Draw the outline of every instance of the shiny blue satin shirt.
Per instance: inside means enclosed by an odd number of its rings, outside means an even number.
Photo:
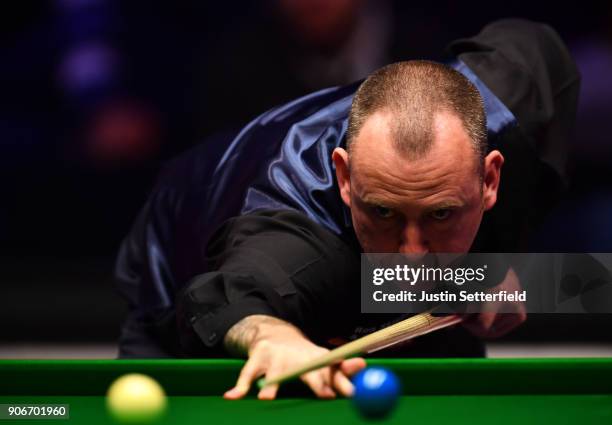
[[[122,291],[133,304],[131,308],[144,312],[172,308],[175,295],[193,276],[207,271],[206,250],[215,230],[227,219],[262,209],[297,210],[346,241],[354,237],[350,215],[339,195],[331,154],[334,148],[344,146],[349,112],[353,95],[358,87],[357,83],[349,86],[322,90],[273,109],[257,117],[236,134],[213,138],[180,156],[167,165],[130,235],[122,245],[116,271]],[[479,90],[485,103],[490,148],[495,147],[500,135],[516,123],[514,116],[472,71],[460,60],[449,64],[466,76]]]

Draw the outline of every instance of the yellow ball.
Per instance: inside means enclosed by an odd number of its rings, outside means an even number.
[[[146,375],[134,373],[122,376],[115,380],[109,388],[107,395],[107,407],[110,413],[117,421],[128,424],[143,424],[155,422],[162,417],[166,409],[167,403],[165,393],[162,387],[152,378]]]

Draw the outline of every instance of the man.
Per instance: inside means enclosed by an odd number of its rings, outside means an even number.
[[[132,309],[121,336],[122,357],[249,355],[236,386],[225,395],[232,400],[244,396],[257,375],[272,376],[324,352],[339,339],[354,338],[391,323],[398,318],[359,313],[359,256],[361,252],[453,252],[514,250],[537,216],[531,214],[535,192],[544,181],[549,193],[556,190],[555,176],[563,173],[565,140],[574,114],[579,78],[575,67],[557,34],[545,25],[509,19],[488,25],[478,36],[451,44],[455,60],[446,65],[423,61],[404,62],[388,66],[372,74],[355,92],[356,86],[320,91],[263,114],[236,134],[190,152],[168,166],[120,252],[117,277]],[[480,314],[464,326],[440,331],[412,342],[400,354],[416,356],[484,356],[481,336],[496,336],[507,332],[526,318],[522,310],[513,315]],[[364,366],[363,359],[350,359],[333,368],[324,368],[301,377],[320,398],[351,394],[350,375]],[[506,203],[508,213],[487,224],[483,217],[497,202],[504,156],[514,166],[511,203]],[[278,387],[270,386],[260,391],[259,398],[274,399]]]

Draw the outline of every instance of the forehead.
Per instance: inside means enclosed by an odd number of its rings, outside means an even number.
[[[444,112],[437,112],[432,122],[433,127],[431,148],[422,156],[412,157],[398,149],[394,143],[392,127],[393,114],[389,112],[377,112],[367,119],[358,135],[351,152],[350,162],[351,172],[351,182],[360,197],[376,195],[406,199],[449,195],[459,195],[480,178],[477,173],[477,157],[473,149],[468,135],[459,118],[452,114]]]

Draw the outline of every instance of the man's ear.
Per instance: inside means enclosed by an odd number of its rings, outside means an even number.
[[[336,171],[336,175],[341,197],[346,206],[350,208],[351,207],[350,194],[350,180],[348,152],[342,148],[335,148],[332,154],[332,159],[335,165]]]
[[[501,169],[504,163],[504,156],[497,150],[493,150],[484,158],[483,183],[483,206],[485,211],[491,209],[495,204],[497,200],[497,195],[500,183]]]

